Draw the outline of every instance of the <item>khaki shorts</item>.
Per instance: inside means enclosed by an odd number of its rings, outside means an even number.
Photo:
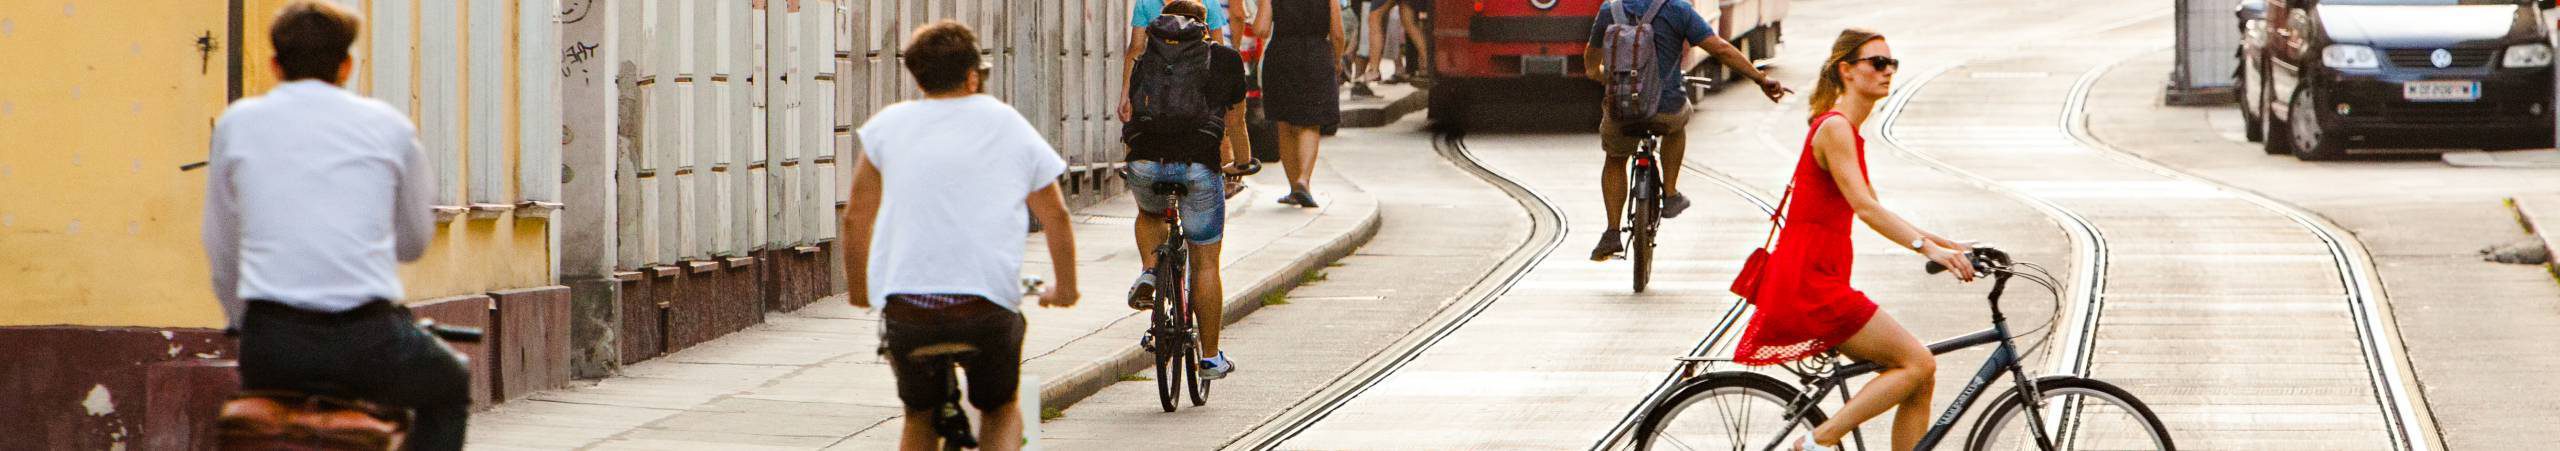
[[[1626,125],[1609,119],[1605,114],[1599,130],[1604,150],[1611,156],[1633,156],[1640,140],[1625,133]],[[1684,107],[1680,112],[1657,114],[1642,122],[1661,133],[1665,143],[1685,139],[1685,128],[1694,112],[1691,108]]]

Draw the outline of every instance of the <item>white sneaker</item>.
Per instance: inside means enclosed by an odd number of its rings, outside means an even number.
[[[1215,380],[1222,379],[1235,370],[1235,365],[1228,359],[1224,353],[1220,352],[1217,356],[1200,360],[1199,371],[1202,380]]]
[[[1799,451],[1839,451],[1836,446],[1823,446],[1814,441],[1812,435],[1808,433],[1800,438],[1797,443],[1795,449]]]

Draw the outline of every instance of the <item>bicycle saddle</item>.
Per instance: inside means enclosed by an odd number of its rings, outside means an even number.
[[[975,354],[979,349],[971,345],[959,343],[942,343],[923,346],[909,352],[908,357],[912,359],[953,358],[960,358]]]
[[[1157,182],[1152,185],[1153,190],[1160,195],[1165,195],[1182,196],[1188,193],[1186,185],[1176,182]]]

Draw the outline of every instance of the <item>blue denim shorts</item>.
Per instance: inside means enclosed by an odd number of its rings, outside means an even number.
[[[1126,179],[1127,185],[1134,196],[1141,215],[1158,216],[1167,206],[1165,197],[1152,189],[1157,182],[1176,182],[1185,185],[1186,195],[1180,200],[1179,213],[1187,240],[1193,244],[1204,245],[1217,243],[1222,239],[1225,201],[1223,174],[1208,166],[1196,163],[1164,163],[1142,160],[1129,162],[1129,175]]]

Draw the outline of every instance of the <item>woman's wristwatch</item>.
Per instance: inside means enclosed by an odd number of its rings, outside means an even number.
[[[1921,251],[1927,242],[1927,237],[1922,237],[1914,240],[1908,244],[1910,249],[1916,251]]]

